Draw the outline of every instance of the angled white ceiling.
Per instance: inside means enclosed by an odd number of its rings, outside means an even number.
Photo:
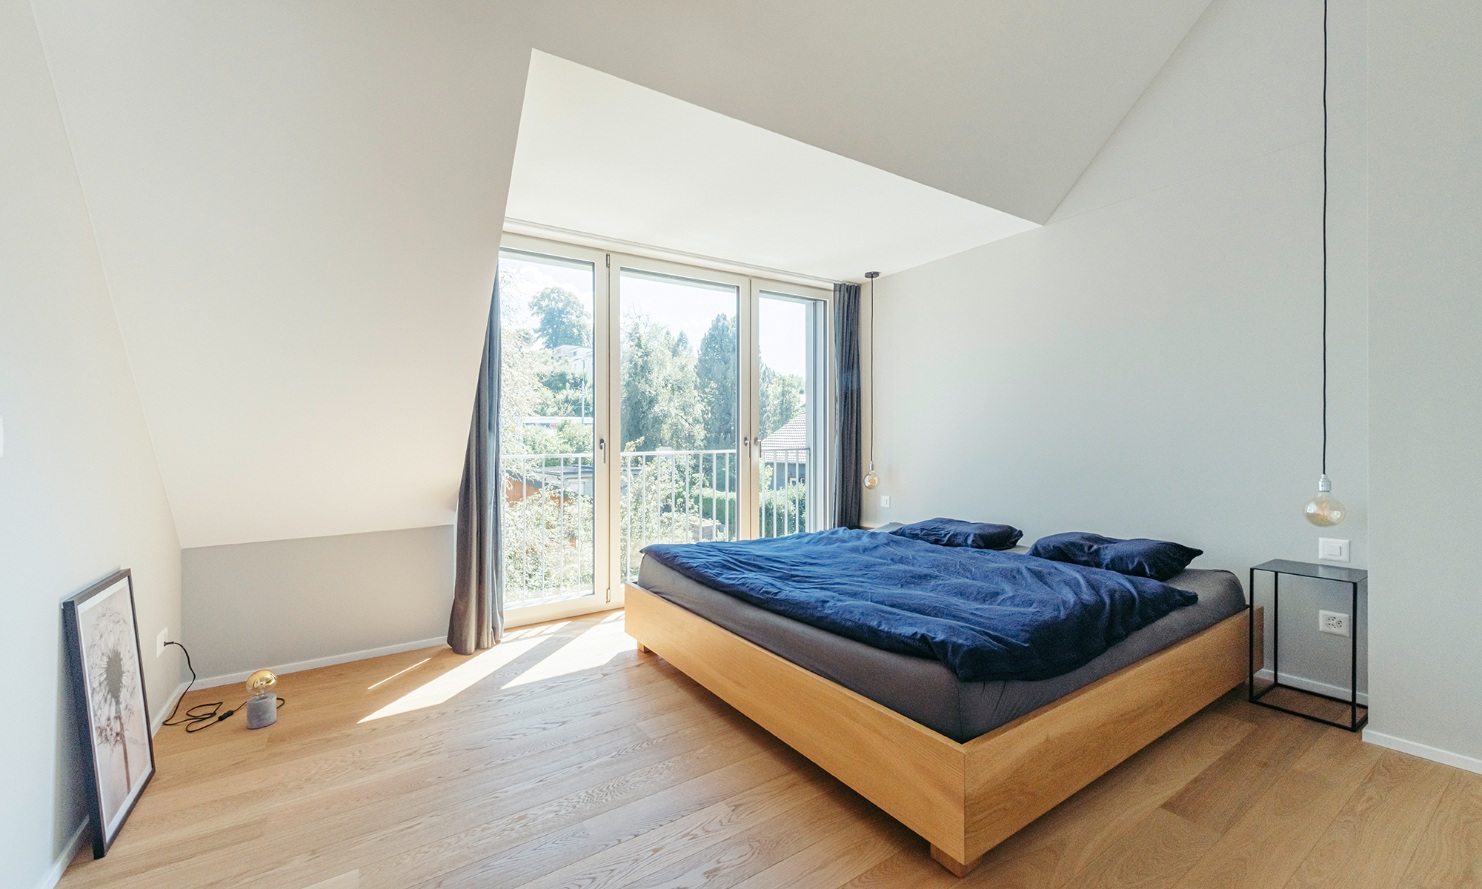
[[[455,19],[429,16],[413,5],[381,5],[372,13],[330,4],[40,3],[36,11],[97,241],[183,547],[445,524],[451,521],[467,432],[528,54],[496,65],[484,41]]]
[[[1033,223],[565,60],[536,51],[528,77],[507,207],[510,218],[831,280],[858,280],[866,270],[900,271],[1035,227]]]
[[[450,521],[532,48],[542,50],[968,200],[1036,222],[1048,216],[1208,0],[1049,0],[908,2],[660,0],[477,0],[334,0],[204,4],[178,0],[34,0],[33,5],[108,280],[183,545],[192,546],[430,525]]]
[[[505,4],[508,25],[527,30],[538,49],[1031,221],[1044,222],[1207,6],[1210,0],[812,0],[640,0],[636,2],[545,1]]]

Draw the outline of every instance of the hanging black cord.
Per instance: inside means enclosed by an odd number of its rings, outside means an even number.
[[[1321,473],[1326,476],[1326,459],[1328,440],[1328,289],[1328,134],[1329,130],[1328,113],[1328,0],[1323,1],[1323,69],[1322,92],[1323,129],[1322,150],[1322,174],[1323,180],[1322,203],[1322,434]]]
[[[185,656],[187,666],[192,677],[185,690],[176,701],[170,715],[162,725],[166,726],[185,725],[185,732],[192,733],[205,728],[232,715],[236,710],[221,711],[225,701],[209,702],[193,706],[187,710],[185,716],[175,719],[180,704],[198,679],[188,651],[181,643],[170,641],[166,645],[180,647]]]
[[[869,463],[873,472],[873,450],[875,435],[875,410],[876,406],[875,377],[874,373],[876,361],[875,340],[874,336],[876,308],[875,295],[875,279],[879,276],[879,272],[870,272],[865,275],[870,281],[870,403],[870,442]]]

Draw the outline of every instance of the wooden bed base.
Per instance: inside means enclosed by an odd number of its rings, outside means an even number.
[[[1249,609],[976,739],[962,744],[799,666],[635,585],[626,585],[626,630],[644,650],[651,650],[927,840],[933,858],[959,877],[969,873],[989,850],[1247,678]]]

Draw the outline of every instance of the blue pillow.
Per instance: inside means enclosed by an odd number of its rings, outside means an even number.
[[[1009,549],[1016,545],[1022,536],[1022,531],[1009,525],[970,522],[939,517],[903,526],[888,532],[895,535],[945,546],[998,550]]]
[[[1105,569],[1120,573],[1166,581],[1180,573],[1204,551],[1173,542],[1140,538],[1124,540],[1083,532],[1070,532],[1045,537],[1036,541],[1029,551],[1029,555],[1052,560]]]

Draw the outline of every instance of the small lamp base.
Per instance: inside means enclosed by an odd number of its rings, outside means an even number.
[[[275,723],[277,716],[277,694],[256,695],[248,700],[246,707],[247,711],[246,717],[248,729],[257,729],[266,727]]]

